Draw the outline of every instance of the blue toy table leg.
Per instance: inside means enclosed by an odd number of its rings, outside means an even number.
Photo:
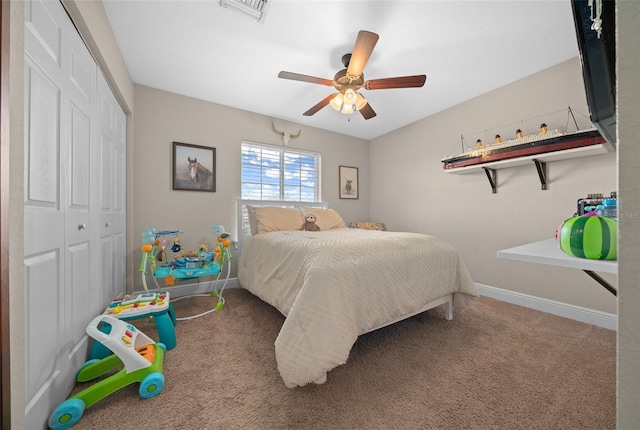
[[[177,325],[177,322],[172,302],[171,304],[170,302],[168,312],[170,317],[174,327]]]
[[[174,326],[175,326],[175,317],[172,311],[171,305],[170,308],[167,312],[160,314],[154,316],[157,329],[158,330],[159,340],[162,343],[166,346],[167,350],[173,349],[176,345],[176,338]]]

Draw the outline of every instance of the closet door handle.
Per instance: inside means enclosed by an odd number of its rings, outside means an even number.
[[[105,228],[109,228],[110,226],[110,222],[106,222],[105,224]]]
[[[84,224],[79,224],[78,226],[78,230],[81,231],[86,229],[86,224],[82,223]]]

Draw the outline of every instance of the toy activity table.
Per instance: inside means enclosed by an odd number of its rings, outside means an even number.
[[[167,286],[173,284],[174,279],[190,279],[208,276],[220,276],[222,269],[222,264],[232,258],[229,249],[229,235],[224,232],[224,227],[218,224],[212,229],[217,242],[213,252],[209,252],[207,245],[200,245],[197,252],[185,253],[179,237],[180,230],[173,230],[157,231],[153,228],[146,230],[143,234],[143,244],[142,249],[143,253],[140,270],[145,291],[149,292],[146,280],[147,268],[150,267],[153,280],[159,290],[157,279],[164,279]],[[166,240],[161,238],[174,235],[173,245],[169,249],[174,253],[173,260],[168,257]]]
[[[167,350],[173,349],[177,344],[175,331],[176,319],[172,304],[170,302],[170,293],[166,291],[159,291],[128,295],[114,299],[103,313],[103,315],[109,315],[124,321],[129,321],[147,317],[153,317],[158,331],[159,341],[165,345]],[[102,358],[110,354],[110,351],[98,341],[94,341],[90,355],[92,359]]]
[[[158,267],[153,275],[156,278],[166,278],[170,275],[177,279],[185,279],[196,278],[206,276],[218,276],[221,272],[220,264],[216,261],[209,262],[205,265],[202,265],[202,262],[195,258],[184,258],[184,267],[172,267],[168,265],[163,265]]]
[[[216,276],[215,282],[216,288],[210,295],[219,299],[214,311],[222,310],[224,304],[223,291],[229,278],[231,267],[230,235],[226,233],[222,225],[216,224],[212,229],[216,241],[211,253],[208,246],[203,244],[199,245],[197,252],[184,252],[179,236],[182,232],[178,230],[171,230],[157,231],[153,228],[148,229],[143,232],[142,259],[139,271],[142,275],[142,283],[145,291],[149,292],[146,276],[149,270],[156,288],[162,290],[157,279],[165,279],[165,287],[171,287],[175,280],[186,280],[209,276]],[[218,292],[217,285],[225,263],[228,267],[225,281],[222,287]],[[174,236],[172,246],[167,245],[166,236]],[[168,249],[173,253],[173,260],[168,255]]]

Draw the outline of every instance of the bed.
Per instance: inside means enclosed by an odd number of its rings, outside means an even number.
[[[358,336],[441,305],[445,305],[445,319],[452,319],[453,312],[463,310],[479,295],[466,267],[455,249],[436,237],[417,233],[366,230],[347,227],[338,213],[324,204],[297,204],[281,202],[238,201],[239,245],[238,280],[242,287],[277,309],[286,317],[275,343],[275,353],[278,369],[286,386],[291,388],[312,383],[324,383],[330,370],[346,362],[350,351]],[[314,214],[321,231],[303,231],[304,214]]]

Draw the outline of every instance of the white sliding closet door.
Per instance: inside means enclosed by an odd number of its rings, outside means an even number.
[[[25,423],[27,429],[46,429],[49,413],[68,396],[75,383],[75,373],[86,360],[89,343],[85,330],[89,321],[104,310],[112,298],[124,292],[125,241],[124,236],[125,144],[124,131],[125,117],[96,64],[60,2],[47,0],[25,1],[25,187],[24,191],[25,237]]]
[[[106,81],[100,73],[98,83],[98,95],[100,111],[100,125],[99,148],[100,160],[99,189],[100,221],[99,225],[102,261],[103,297],[105,303],[110,303],[113,298],[123,295],[126,291],[125,284],[126,258],[125,251],[125,212],[126,190],[126,122],[125,116]]]

